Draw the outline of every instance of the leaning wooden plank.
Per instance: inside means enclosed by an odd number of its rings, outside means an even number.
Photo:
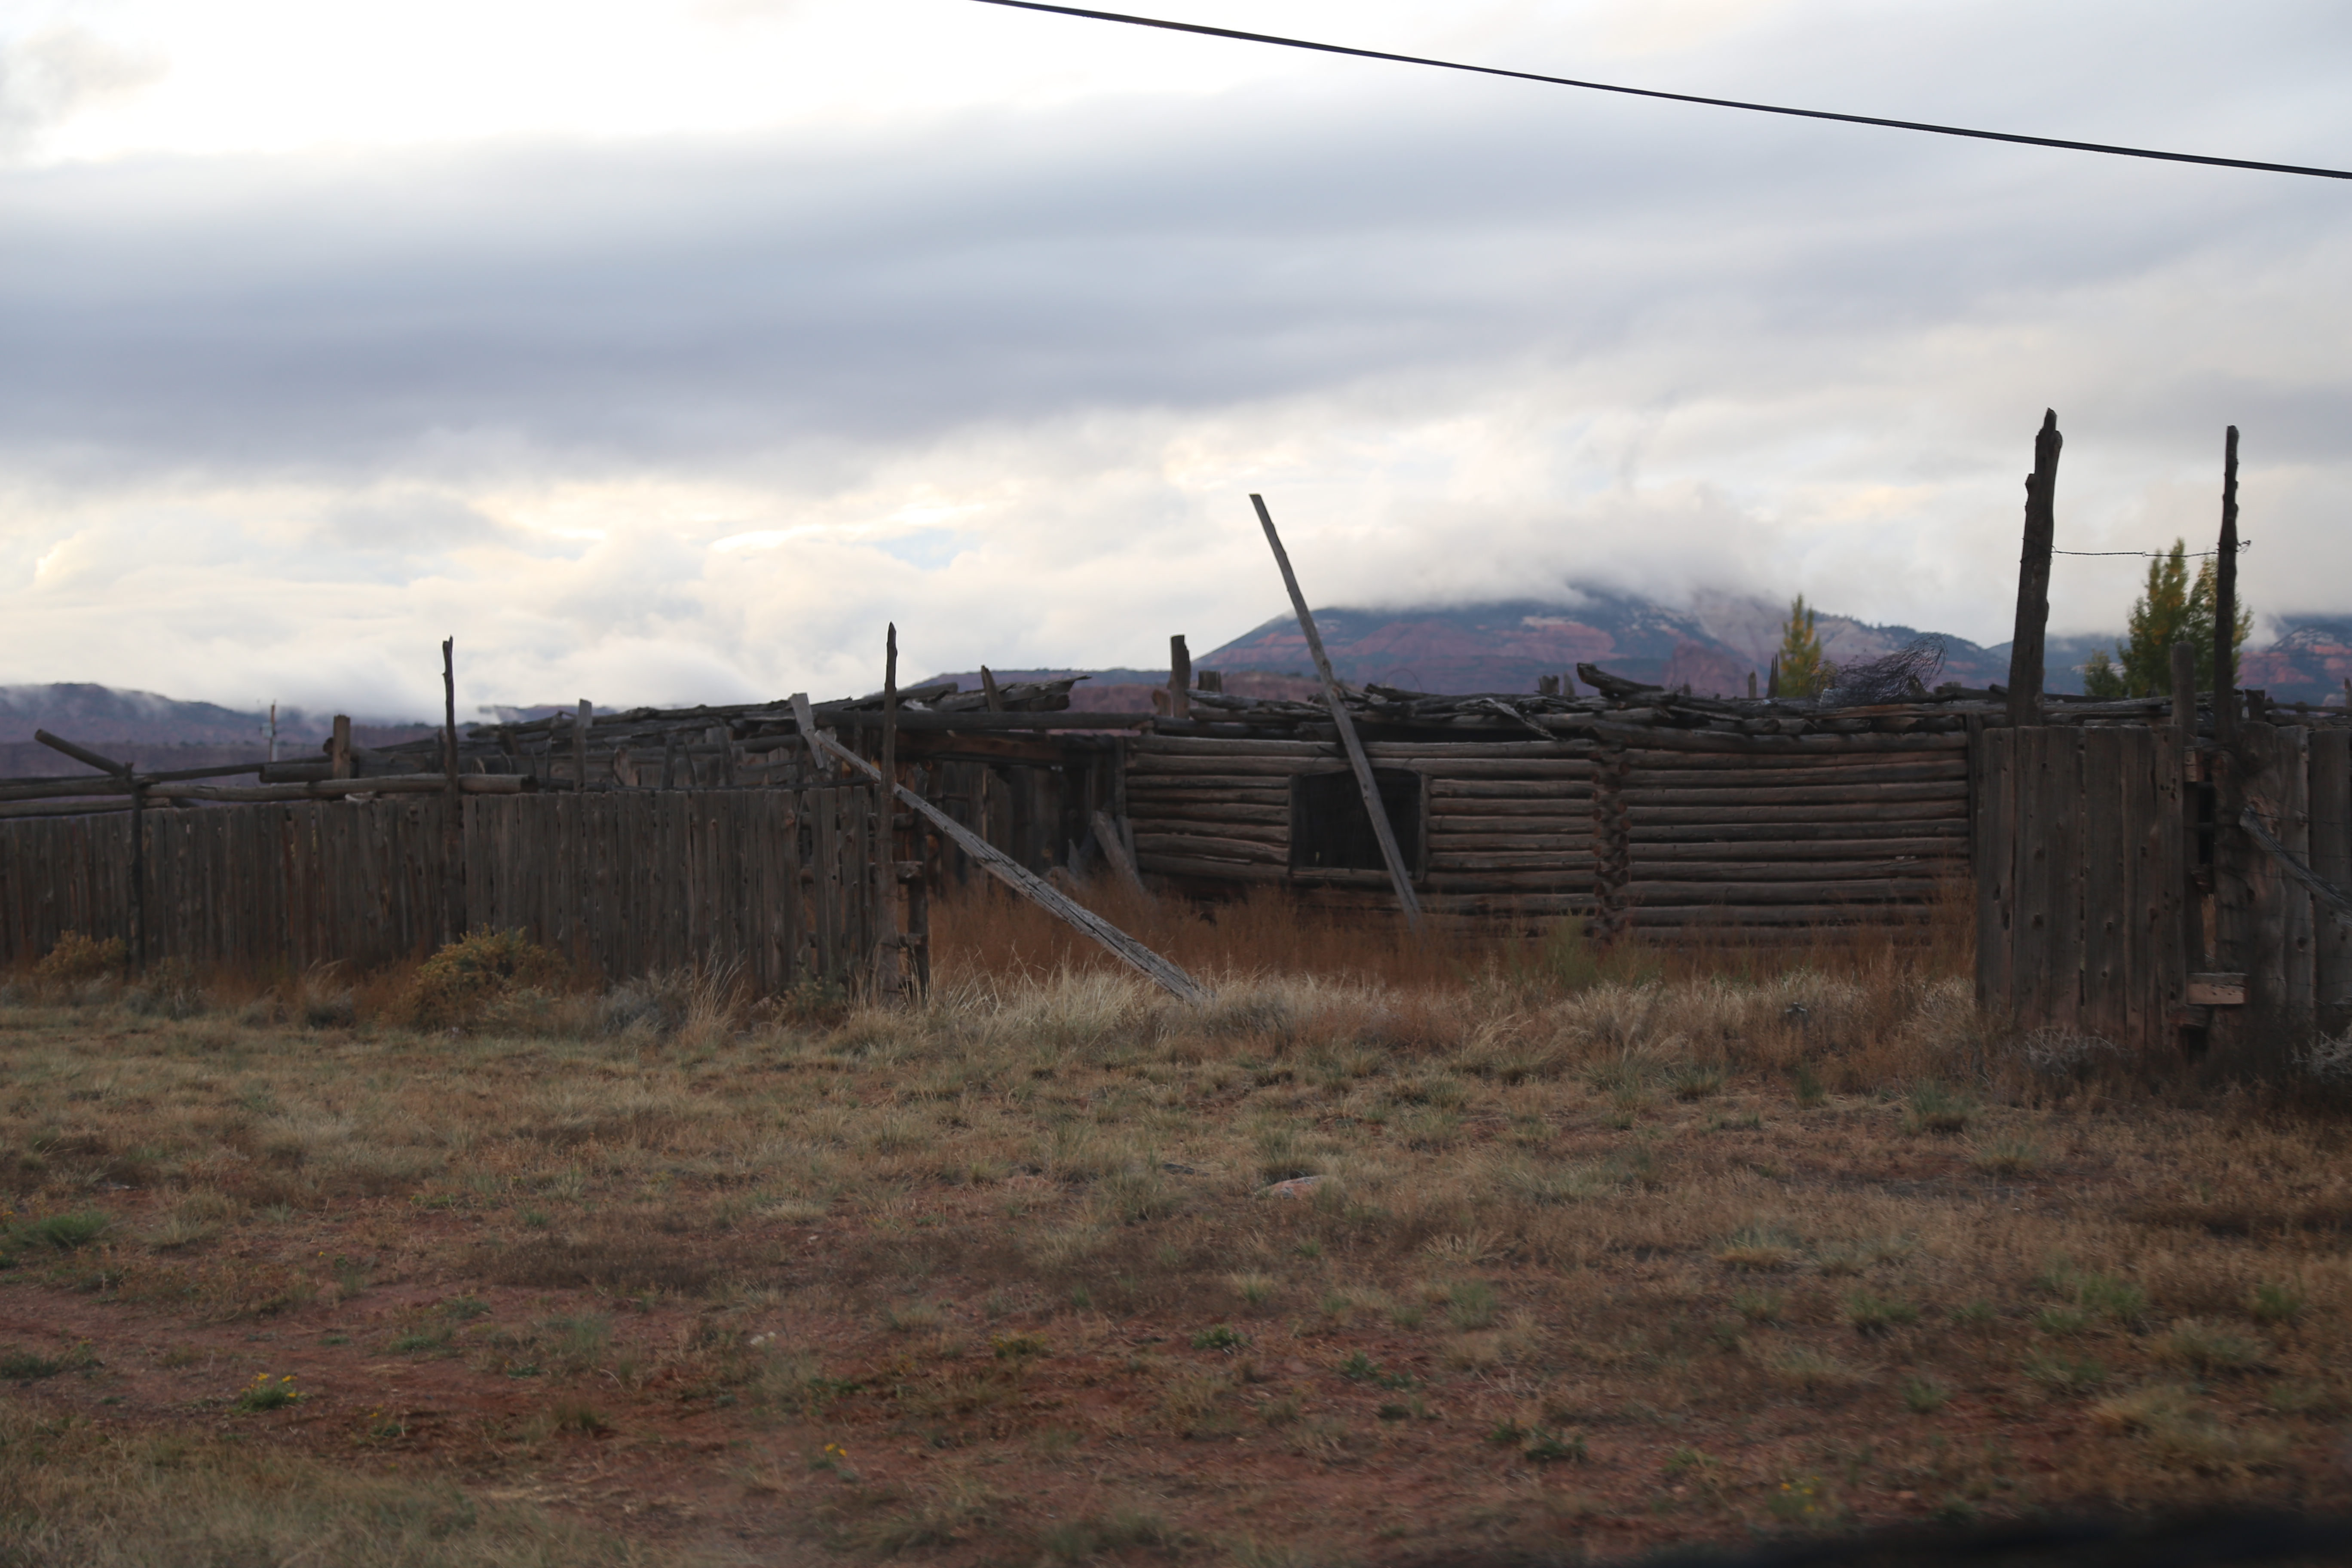
[[[1143,893],[1146,889],[1135,863],[1129,855],[1126,838],[1108,813],[1097,811],[1093,813],[1090,825],[1097,849],[1117,878],[1133,891]],[[1264,809],[1244,807],[1234,809],[1250,810]]]
[[[1096,914],[1076,904],[905,785],[895,787],[896,798],[925,817],[990,874],[1074,927],[1176,996],[1191,1002],[1205,1001],[1207,993],[1178,966],[1129,937]],[[879,771],[813,729],[804,732],[813,747],[820,747],[879,783]]]
[[[1318,673],[1332,721],[1346,750],[1372,831],[1408,927],[1418,931],[1423,922],[1407,868],[1370,765],[1361,745],[1305,597],[1262,495],[1250,496],[1276,560]]]
[[[2352,926],[2352,895],[2320,878],[2273,835],[2253,806],[2249,805],[2241,816],[2241,826],[2293,879],[2303,886],[2315,900],[2327,908],[2336,921]]]

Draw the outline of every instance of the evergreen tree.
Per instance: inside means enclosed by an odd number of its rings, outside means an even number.
[[[1808,606],[1801,593],[1792,602],[1777,661],[1779,696],[1804,699],[1818,696],[1828,683],[1831,671],[1824,660],[1816,624],[1816,612]]]
[[[2170,649],[2175,642],[2187,641],[2194,650],[2197,689],[2211,690],[2216,587],[2214,562],[2207,558],[2191,579],[2186,567],[2185,542],[2177,539],[2171,551],[2150,561],[2144,592],[2130,613],[2126,641],[2116,646],[2112,658],[2102,649],[2084,668],[2084,690],[2093,696],[2139,697],[2168,694],[2171,689]],[[2232,633],[2232,649],[2241,648],[2253,624],[2251,610],[2239,606]]]

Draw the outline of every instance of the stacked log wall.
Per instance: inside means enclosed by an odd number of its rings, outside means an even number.
[[[1784,742],[1704,750],[1612,746],[1589,742],[1367,742],[1374,767],[1411,769],[1424,777],[1424,854],[1413,884],[1436,912],[1583,916],[1655,937],[1886,921],[1917,924],[1969,866],[1968,740],[1958,735],[1802,745]],[[1344,771],[1348,763],[1337,742],[1149,736],[1131,743],[1125,791],[1140,868],[1192,890],[1266,882],[1377,906],[1388,883],[1383,870],[1295,870],[1290,864],[1290,781],[1302,773]]]
[[[1656,933],[1843,925],[1863,922],[1919,923],[1969,868],[1969,784],[1965,736],[1951,736],[1886,751],[1864,742],[1805,752],[1759,752],[1628,749],[1623,796],[1630,839],[1629,918],[1633,930]]]

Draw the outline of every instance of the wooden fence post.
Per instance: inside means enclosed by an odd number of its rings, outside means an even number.
[[[897,683],[898,649],[894,621],[886,631],[886,665],[877,807],[873,849],[877,939],[875,970],[877,992],[890,995],[901,990],[900,955],[903,943],[898,866],[897,803],[895,799],[898,688]]]
[[[578,701],[573,727],[572,744],[575,790],[585,792],[588,786],[588,752],[589,731],[593,721],[593,705],[589,700],[583,699]]]
[[[2010,724],[2017,727],[2040,723],[2051,560],[2054,533],[2054,486],[2063,437],[2057,428],[2054,411],[2048,409],[2035,441],[2035,467],[2026,481],[2027,498],[2015,616],[2008,700]]]
[[[444,640],[445,724],[443,738],[444,777],[443,879],[445,942],[461,940],[467,931],[463,841],[463,797],[459,779],[454,688],[454,637]]]
[[[352,765],[351,721],[349,715],[338,714],[333,717],[329,752],[330,760],[330,777],[336,779],[347,779],[352,777]]]

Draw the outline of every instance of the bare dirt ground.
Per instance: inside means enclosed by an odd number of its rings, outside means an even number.
[[[1885,954],[1850,968],[1665,977],[1569,962],[1402,989],[1342,977],[1226,973],[1208,1009],[1184,1009],[1099,972],[943,981],[926,1009],[741,1008],[707,984],[503,997],[455,1033],[399,1025],[395,1002],[311,983],[254,994],[16,991],[0,1005],[0,1178],[14,1195],[0,1251],[0,1533],[24,1561],[444,1563],[1119,1560],[1281,1563],[1585,1560],[1874,1523],[2013,1518],[2049,1509],[2332,1504],[2352,1482],[2347,1122],[2311,1094],[2149,1081],[2084,1047],[2028,1062],[1974,1018],[1962,984],[1924,960]]]

